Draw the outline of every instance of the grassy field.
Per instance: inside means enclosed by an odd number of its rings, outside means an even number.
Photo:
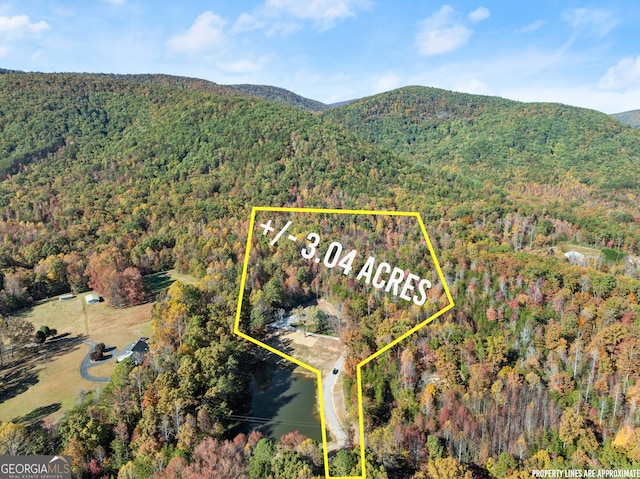
[[[0,420],[27,423],[37,422],[51,416],[56,420],[60,418],[64,411],[69,409],[74,405],[81,390],[88,391],[98,388],[100,384],[82,379],[79,374],[79,365],[89,349],[87,345],[78,344],[65,354],[45,364],[43,360],[29,360],[8,372],[18,374],[23,378],[20,382],[17,390],[18,394],[0,403]]]
[[[172,281],[180,281],[186,284],[195,284],[197,280],[192,276],[187,274],[183,274],[174,269],[175,270],[170,270],[164,273],[160,273],[157,275],[152,275],[155,276],[168,275]],[[148,278],[150,277],[145,277]]]
[[[80,336],[84,335],[87,339],[97,342],[103,342],[108,346],[117,346],[121,341],[131,342],[136,336],[141,334],[139,330],[142,324],[150,320],[152,302],[131,308],[119,309],[112,308],[103,302],[91,305],[87,305],[84,299],[86,292],[70,300],[62,301],[52,300],[34,307],[22,313],[22,316],[32,321],[37,331],[40,326],[45,325],[57,329],[59,334],[66,333]],[[109,339],[109,345],[105,339]]]
[[[80,341],[104,342],[107,348],[114,347],[120,350],[141,336],[152,337],[151,318],[153,302],[125,309],[114,309],[102,303],[87,305],[84,298],[87,293],[83,293],[70,300],[59,301],[56,297],[15,314],[33,322],[36,331],[43,325],[57,329],[60,339],[45,343],[39,354],[31,354],[27,357],[13,362],[0,371],[0,379],[3,383],[3,394],[0,400],[0,421],[19,421],[25,423],[36,422],[50,416],[57,420],[75,403],[80,392],[100,389],[104,384],[88,381],[80,377],[80,365],[83,359],[90,351],[89,346]],[[172,281],[178,279],[191,283],[195,282],[194,278],[171,271],[151,277],[150,283],[153,290],[158,291],[170,285]],[[115,368],[115,357],[88,370],[92,376],[109,377]]]
[[[16,379],[12,382],[7,381],[9,385],[15,384],[3,398],[8,397],[0,403],[0,421],[18,420],[28,422],[40,420],[49,415],[57,419],[74,404],[80,391],[94,390],[104,385],[83,379],[80,375],[79,368],[83,359],[90,351],[89,346],[80,342],[85,339],[95,342],[104,342],[106,346],[120,349],[141,336],[151,334],[151,303],[121,310],[111,308],[104,303],[86,305],[84,298],[85,293],[66,301],[51,300],[21,312],[20,316],[31,321],[37,331],[43,325],[57,329],[59,335],[64,335],[63,340],[46,343],[39,354],[11,366],[1,372],[4,381],[9,374]],[[115,366],[115,360],[90,369],[91,375],[108,377]],[[34,414],[39,408],[42,413]]]
[[[563,252],[575,251],[584,255],[585,257],[597,260],[601,254],[600,250],[588,247],[570,244],[561,244],[560,247]]]

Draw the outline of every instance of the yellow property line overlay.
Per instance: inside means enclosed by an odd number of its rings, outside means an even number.
[[[363,210],[281,207],[253,207],[252,209],[244,260],[234,328],[234,333],[243,338],[317,375],[318,394],[320,410],[320,418],[324,457],[325,475],[327,479],[366,479],[365,454],[364,419],[362,381],[361,368],[447,311],[454,307],[454,303],[425,227],[419,213],[415,212],[382,211],[378,210]],[[449,304],[445,307],[357,364],[356,371],[358,398],[359,431],[360,449],[360,459],[362,474],[358,476],[330,476],[329,470],[328,445],[326,434],[324,404],[321,372],[317,369],[250,336],[239,330],[239,324],[245,286],[256,212],[276,212],[309,213],[367,215],[379,215],[413,217],[417,220],[447,297]]]

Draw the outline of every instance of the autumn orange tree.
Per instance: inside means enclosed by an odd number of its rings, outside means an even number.
[[[135,266],[130,266],[120,251],[114,248],[109,248],[90,257],[87,268],[86,274],[89,278],[89,286],[104,296],[109,305],[120,308],[140,304],[145,300],[145,286],[139,270]]]

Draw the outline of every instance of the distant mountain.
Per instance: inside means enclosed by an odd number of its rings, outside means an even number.
[[[364,139],[420,163],[450,170],[464,170],[466,175],[482,180],[499,177],[510,180],[519,177],[542,183],[555,183],[569,172],[579,181],[585,184],[597,184],[608,190],[627,187],[640,188],[640,180],[637,173],[640,150],[638,133],[602,112],[552,103],[524,103],[496,97],[474,95],[418,86],[411,86],[354,101],[346,105],[325,111],[322,115],[357,133]],[[629,151],[630,155],[620,155],[620,151]]]
[[[399,166],[388,152],[381,152],[363,142],[354,134],[313,114],[247,95],[243,92],[203,80],[160,75],[57,74],[20,73],[0,75],[0,172],[7,186],[12,175],[37,170],[36,177],[63,180],[59,168],[70,170],[86,168],[84,173],[76,172],[73,184],[90,190],[93,173],[85,177],[87,171],[102,171],[108,163],[124,176],[133,175],[146,186],[169,170],[173,171],[167,182],[178,181],[188,189],[183,177],[204,176],[208,185],[200,194],[209,200],[214,191],[229,191],[239,187],[237,194],[253,196],[246,204],[279,204],[296,199],[295,191],[304,186],[308,192],[318,189],[314,201],[326,200],[326,191],[346,192],[353,188],[359,189],[367,177],[367,169],[380,161],[386,162],[387,179],[396,181],[392,165]],[[348,164],[358,170],[359,185],[346,181]],[[323,171],[324,179],[310,178],[319,171]],[[106,186],[107,177],[100,176],[100,186]],[[269,201],[261,192],[279,197]],[[282,161],[290,166],[284,176]],[[364,165],[360,158],[369,158]],[[157,193],[165,195],[165,188]],[[137,166],[132,169],[129,160]]]
[[[217,94],[225,96],[236,96],[236,92],[222,85],[207,80],[189,77],[185,77],[162,74],[99,74],[98,77],[112,78],[120,81],[131,82],[147,83],[160,86],[169,87],[174,87],[182,89]]]
[[[14,74],[25,73],[21,71],[12,70],[8,69],[0,68],[0,74]]]
[[[339,102],[333,103],[326,105],[330,108],[333,108],[343,106],[353,102],[353,101],[357,101],[354,99],[350,100],[347,100]]]
[[[306,98],[288,90],[278,87],[263,85],[241,84],[235,85],[226,85],[227,88],[233,89],[244,93],[280,103],[303,110],[317,112],[330,108],[330,106],[318,101]]]
[[[636,110],[633,110],[610,115],[617,119],[623,123],[630,125],[635,128],[640,128],[640,109]]]

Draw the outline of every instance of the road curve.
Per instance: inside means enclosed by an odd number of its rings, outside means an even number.
[[[89,351],[83,360],[80,367],[80,373],[81,377],[87,380],[100,383],[108,383],[110,380],[110,378],[98,377],[91,375],[88,370],[91,367],[98,365],[98,363],[92,363],[90,359],[90,354],[94,349],[96,345],[93,341],[83,340],[82,343],[89,345]],[[112,353],[112,357],[117,357],[117,349],[114,349]]]
[[[323,391],[324,413],[326,425],[335,437],[335,442],[339,447],[343,447],[347,439],[347,435],[342,425],[338,419],[334,401],[334,390],[339,375],[344,373],[342,371],[345,358],[343,353],[334,364],[333,369],[337,369],[339,370],[338,374],[333,374],[330,372],[323,382]]]

